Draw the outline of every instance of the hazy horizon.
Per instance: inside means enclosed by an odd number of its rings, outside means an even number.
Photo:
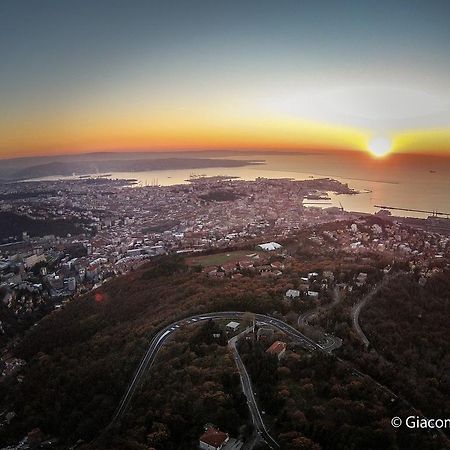
[[[177,2],[176,9],[169,4],[136,0],[132,2],[106,1],[67,3],[46,0],[38,2],[6,1],[0,5],[0,15],[5,18],[0,32],[1,86],[0,158],[30,155],[120,150],[180,151],[184,149],[301,150],[311,151],[372,150],[378,155],[390,151],[398,153],[450,154],[450,68],[448,53],[450,4],[436,0],[431,2],[383,0],[375,4],[350,0],[341,2],[286,1],[279,5],[271,2]],[[377,138],[385,138],[387,147],[373,149],[371,141]]]

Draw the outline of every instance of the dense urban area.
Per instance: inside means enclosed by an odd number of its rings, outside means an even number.
[[[218,176],[194,177],[185,184],[166,186],[139,186],[132,180],[84,177],[61,181],[10,182],[0,186],[0,444],[5,449],[51,448],[168,450],[199,448],[210,450],[266,448],[305,449],[450,449],[448,428],[431,430],[393,428],[391,417],[450,418],[450,368],[448,336],[450,233],[449,219],[412,219],[393,217],[384,209],[373,215],[320,204],[329,194],[358,195],[350,186],[328,178],[303,180],[257,178],[253,181]]]

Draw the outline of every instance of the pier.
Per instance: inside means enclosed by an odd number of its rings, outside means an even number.
[[[377,208],[389,210],[394,210],[411,212],[415,212],[428,214],[434,217],[442,216],[446,216],[448,218],[450,217],[450,213],[446,212],[440,212],[435,210],[431,211],[426,210],[412,209],[406,208],[396,207],[381,205],[374,205],[375,208]]]

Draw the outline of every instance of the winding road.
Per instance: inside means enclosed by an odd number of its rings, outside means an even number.
[[[192,316],[172,323],[161,330],[155,335],[151,341],[147,350],[133,375],[108,428],[112,426],[123,417],[147,369],[151,367],[156,358],[158,352],[164,344],[175,332],[184,327],[197,323],[201,323],[208,320],[241,320],[247,312],[231,311],[226,312],[216,312]],[[254,395],[249,375],[240,357],[236,348],[237,337],[230,340],[229,344],[233,352],[235,361],[240,373],[243,391],[247,398],[248,403],[252,416],[253,422],[258,433],[271,448],[279,448],[278,444],[270,435],[265,425]],[[323,347],[304,335],[296,329],[282,321],[273,317],[260,314],[254,314],[254,319],[263,324],[274,327],[288,335],[300,345],[307,350],[326,351]]]
[[[364,296],[356,303],[354,305],[351,310],[351,315],[353,326],[356,332],[364,344],[365,350],[367,351],[370,344],[369,340],[362,329],[359,321],[359,317],[362,309],[379,291],[381,289],[394,279],[399,277],[403,272],[399,272],[394,275],[389,275],[385,276],[381,282],[376,285],[373,289]]]
[[[151,341],[131,380],[109,425],[105,430],[111,427],[123,417],[147,369],[152,366],[160,349],[169,338],[178,330],[189,325],[203,323],[208,320],[242,320],[247,312],[231,311],[196,315],[181,319],[166,326],[155,335]],[[252,416],[252,420],[259,437],[264,440],[272,450],[281,447],[270,434],[263,420],[261,412],[256,401],[250,377],[236,347],[237,342],[242,335],[249,332],[251,328],[232,338],[228,342],[241,378],[241,384]],[[256,321],[275,328],[291,337],[298,344],[308,350],[330,353],[329,348],[312,340],[293,327],[276,318],[261,314],[252,314]],[[354,376],[368,379],[380,390],[391,396],[392,399],[400,399],[414,409],[418,416],[424,416],[404,399],[394,394],[391,390],[368,375],[359,371],[349,362],[338,357],[336,360],[351,371]],[[360,309],[388,280],[384,279],[367,297],[362,299]],[[440,434],[448,441],[441,429]],[[256,443],[257,439],[252,442]]]
[[[335,307],[341,300],[341,296],[338,287],[335,287],[332,294],[333,300],[332,302],[326,305],[317,307],[307,311],[299,316],[298,321],[299,327],[306,327],[311,326],[309,322],[313,320],[322,312],[328,311]],[[330,352],[338,348],[342,345],[342,339],[336,336],[324,332],[324,341],[320,343],[323,349],[324,350]]]
[[[236,345],[240,338],[252,331],[254,327],[250,327],[228,341],[229,348],[231,348],[236,365],[240,374],[242,388],[244,393],[247,398],[247,403],[252,417],[252,421],[259,435],[267,444],[271,448],[279,448],[279,444],[275,440],[270,434],[265,425],[263,420],[255,398],[251,382],[250,377],[237,349]]]
[[[375,294],[379,290],[375,289],[366,295],[352,307],[351,313],[353,326],[356,332],[362,341],[364,345],[366,352],[370,344],[370,342],[361,327],[359,321],[359,317],[362,309],[366,304]]]

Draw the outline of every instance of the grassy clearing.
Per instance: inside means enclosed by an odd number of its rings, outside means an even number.
[[[223,265],[232,262],[236,262],[244,258],[248,255],[256,253],[252,250],[238,250],[240,251],[235,251],[219,253],[210,255],[199,256],[187,259],[187,263],[190,265],[200,265],[203,267]]]

